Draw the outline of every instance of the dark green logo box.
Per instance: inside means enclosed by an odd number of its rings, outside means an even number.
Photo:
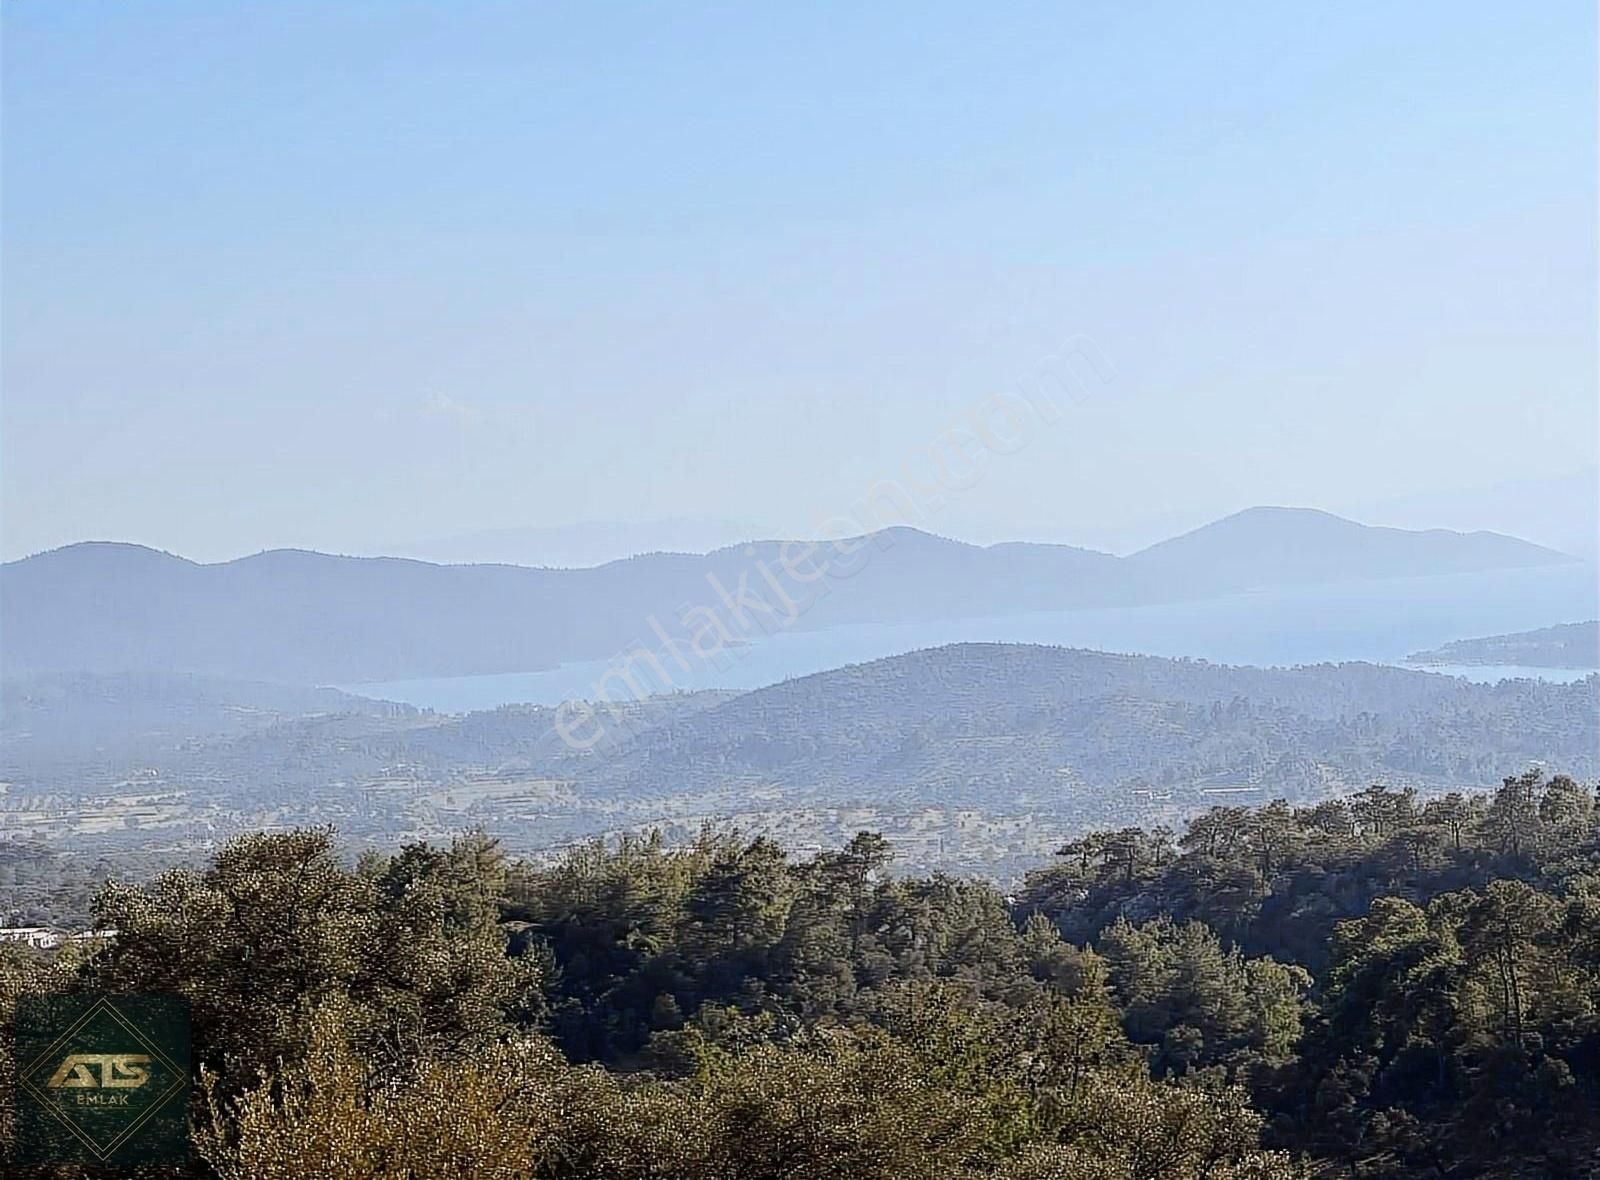
[[[187,1002],[178,997],[78,993],[21,996],[16,1013],[16,1060],[18,1087],[16,1159],[28,1163],[63,1162],[122,1164],[181,1161],[188,1156],[188,1105],[190,1082],[190,1028]]]

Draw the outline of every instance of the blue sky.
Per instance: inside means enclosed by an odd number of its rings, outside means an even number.
[[[948,502],[928,527],[960,536],[1091,539],[1130,521],[1197,520],[1256,503],[1306,503],[1338,511],[1590,468],[1596,457],[1595,18],[1590,3],[875,5],[778,6],[13,2],[4,8],[4,396],[0,406],[4,556],[92,537],[138,540],[209,560],[283,544],[362,552],[386,542],[469,530],[673,516],[757,520],[791,533],[842,509],[984,393],[1008,387],[1068,337],[1089,336],[1115,364],[1119,378]]]

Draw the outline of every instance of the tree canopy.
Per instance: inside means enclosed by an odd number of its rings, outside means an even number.
[[[172,991],[190,1000],[201,1076],[192,1112],[197,1154],[186,1174],[227,1177],[723,1177],[1287,1180],[1291,1177],[1593,1177],[1600,1170],[1600,847],[1592,788],[1529,771],[1491,794],[1424,799],[1380,786],[1308,807],[1214,808],[1183,831],[1120,829],[1073,839],[1012,898],[979,880],[895,875],[889,843],[870,833],[803,861],[764,838],[711,830],[682,848],[649,836],[583,845],[552,864],[514,862],[485,834],[348,860],[329,829],[253,834],[226,845],[205,868],[101,887],[93,914],[116,938],[47,954],[9,946],[0,952],[0,1019],[25,991]],[[9,1072],[4,1077],[6,1133],[13,1115]]]

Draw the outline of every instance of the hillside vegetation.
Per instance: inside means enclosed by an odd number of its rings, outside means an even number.
[[[1594,1177],[1600,1159],[1600,837],[1592,788],[1535,772],[1508,780],[1492,797],[1451,796],[1423,804],[1409,792],[1374,788],[1345,802],[1211,810],[1183,832],[1126,827],[1075,839],[1012,900],[982,882],[891,874],[892,849],[872,833],[803,861],[766,839],[711,832],[678,850],[649,838],[583,846],[547,868],[513,863],[482,834],[343,862],[327,829],[250,835],[230,843],[204,868],[101,889],[94,916],[120,932],[109,944],[46,954],[0,947],[0,1019],[9,1020],[18,993],[86,987],[187,996],[204,1080],[193,1110],[203,1174],[241,1180],[427,1178],[973,1180],[1290,1180],[1297,1177],[1486,1177],[1523,1180]]]
[[[674,840],[690,838],[704,821],[732,821],[799,847],[837,845],[863,826],[885,832],[905,864],[1014,878],[1050,847],[1090,824],[1176,823],[1216,802],[1319,801],[1379,782],[1435,793],[1484,787],[1510,766],[1547,763],[1586,778],[1600,773],[1600,676],[1569,684],[1514,680],[1492,685],[1367,663],[1264,669],[1043,647],[980,644],[943,647],[806,677],[743,694],[704,693],[661,696],[612,714],[601,708],[605,740],[576,750],[560,736],[557,710],[524,706],[450,717],[326,694],[298,703],[283,689],[255,696],[247,685],[85,676],[8,689],[0,772],[13,786],[0,800],[0,831],[82,850],[196,846],[262,825],[335,823],[352,838],[384,845],[398,834],[441,835],[477,823],[524,852],[595,835],[660,827]],[[94,747],[76,750],[56,737],[93,720]]]

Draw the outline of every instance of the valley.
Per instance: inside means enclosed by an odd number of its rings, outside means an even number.
[[[110,706],[129,697],[127,680],[79,675],[43,691],[10,684],[1,752],[0,835],[98,854],[109,849],[204,850],[237,831],[332,824],[357,844],[438,838],[480,827],[520,853],[547,855],[596,836],[659,830],[670,843],[690,840],[707,826],[771,835],[796,848],[829,847],[867,827],[894,841],[907,867],[1009,879],[1069,835],[1095,825],[1174,824],[1216,803],[1317,802],[1381,783],[1431,793],[1488,787],[1504,774],[1542,761],[1584,776],[1600,772],[1600,675],[1569,683],[1511,681],[1489,684],[1362,663],[1267,669],[1029,645],[959,644],[841,668],[752,691],[683,693],[618,705],[605,741],[579,749],[562,740],[554,707],[516,705],[455,716],[319,691],[297,705],[279,688],[181,678],[165,691],[153,676],[137,681],[139,710]],[[95,752],[75,753],[49,741],[50,717],[98,716]],[[226,705],[208,720],[194,706],[200,698]],[[185,711],[191,728],[175,732],[168,718]],[[274,694],[275,709],[250,705]]]

